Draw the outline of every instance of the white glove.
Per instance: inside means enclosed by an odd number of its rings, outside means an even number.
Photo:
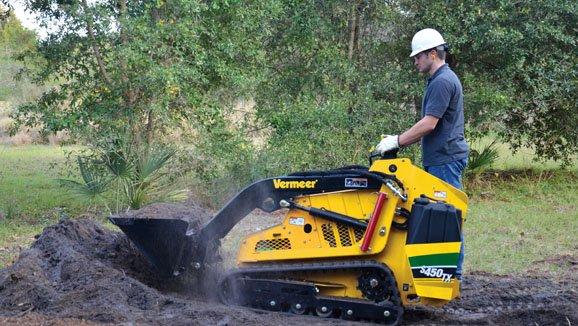
[[[375,150],[380,154],[399,148],[399,141],[398,143],[399,136],[397,135],[386,135],[380,142],[376,147]]]

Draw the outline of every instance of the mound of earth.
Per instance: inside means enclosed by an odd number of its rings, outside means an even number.
[[[118,323],[187,325],[194,324],[273,324],[282,317],[271,313],[256,312],[246,309],[224,306],[217,303],[195,299],[195,289],[182,289],[178,292],[162,291],[162,281],[156,278],[144,259],[132,246],[123,234],[111,231],[88,218],[62,221],[45,229],[28,251],[24,251],[14,264],[0,272],[0,316],[13,318],[4,320],[8,322],[15,317],[29,318],[33,321],[38,319],[38,315],[44,315],[49,321],[55,318],[77,319],[95,322]],[[36,317],[29,317],[33,312]]]
[[[159,279],[144,258],[131,244],[124,234],[109,230],[92,219],[66,219],[45,229],[29,249],[23,252],[13,265],[0,271],[0,324],[90,325],[96,323],[106,323],[192,325],[261,325],[346,324],[340,320],[266,312],[243,308],[226,306],[203,297],[189,284],[174,280],[170,282]],[[578,324],[576,282],[576,277],[556,281],[538,277],[525,278],[500,276],[483,273],[468,274],[462,297],[442,309],[425,308],[407,310],[404,324],[574,324]],[[163,205],[146,209],[160,216],[189,216],[185,208]],[[576,275],[576,266],[572,264],[573,271],[568,275]],[[195,211],[196,216],[203,216],[203,212]]]

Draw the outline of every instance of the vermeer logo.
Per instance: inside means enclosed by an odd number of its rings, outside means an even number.
[[[284,181],[281,179],[274,179],[273,181],[275,190],[276,189],[310,189],[315,188],[316,184],[319,180],[297,181]]]

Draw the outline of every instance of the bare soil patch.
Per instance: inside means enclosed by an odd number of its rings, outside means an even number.
[[[63,325],[101,323],[167,324],[174,325],[249,325],[358,324],[307,316],[299,316],[226,306],[202,296],[191,283],[180,280],[167,281],[159,279],[143,257],[122,233],[110,231],[91,219],[67,219],[45,229],[29,249],[25,250],[13,265],[0,271],[0,324],[14,324]],[[576,257],[564,256],[553,260],[564,270],[562,277],[554,278],[548,275],[504,276],[475,272],[466,275],[462,298],[441,309],[419,308],[407,310],[404,324],[467,324],[490,325],[494,324],[523,325],[578,325],[578,306]],[[153,207],[158,214],[186,214],[173,206]]]

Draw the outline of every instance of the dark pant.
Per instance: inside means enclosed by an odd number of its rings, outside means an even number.
[[[440,165],[428,166],[425,167],[425,171],[448,183],[458,189],[462,189],[462,174],[467,164],[467,158],[461,160],[455,161]],[[460,254],[458,260],[456,272],[456,278],[461,279],[463,269],[464,253],[465,253],[464,246],[464,241],[463,234],[462,232],[461,247]]]
[[[461,160],[455,161],[440,165],[426,166],[425,171],[435,176],[458,189],[462,189],[462,174],[467,164],[467,158]]]

